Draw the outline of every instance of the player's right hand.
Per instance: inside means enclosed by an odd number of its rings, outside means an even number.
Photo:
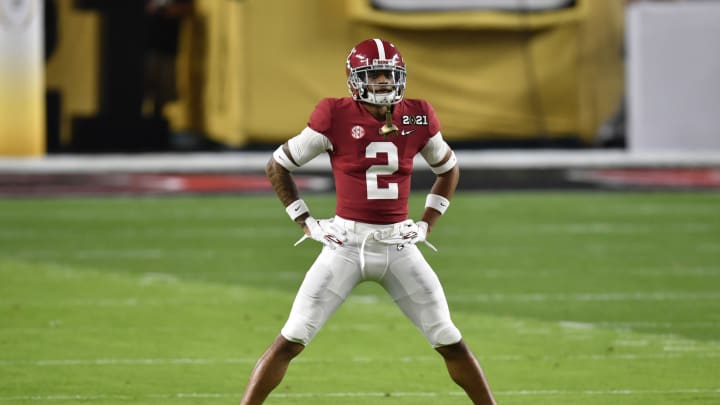
[[[310,216],[308,216],[305,221],[305,225],[304,229],[306,233],[295,243],[295,247],[309,237],[310,238],[319,242],[332,249],[343,246],[348,239],[347,235],[347,231],[336,225],[333,219],[324,219],[318,220]]]

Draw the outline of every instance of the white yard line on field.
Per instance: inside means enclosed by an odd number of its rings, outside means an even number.
[[[679,389],[657,390],[642,390],[626,389],[604,390],[530,390],[504,391],[497,391],[497,395],[520,396],[572,395],[587,396],[613,396],[622,395],[626,396],[645,395],[666,395],[689,394],[710,394],[715,395],[720,394],[720,388],[677,388]]]
[[[28,395],[6,396],[7,397],[0,396],[0,401],[4,402],[27,401],[83,401],[106,400],[128,400],[133,399],[133,396],[126,395],[104,394],[76,394],[72,395],[64,394],[53,394],[49,395]]]
[[[456,295],[448,297],[450,302],[586,302],[643,302],[666,301],[709,301],[720,300],[720,292],[715,291],[705,292],[680,292],[658,291],[656,292],[605,292],[568,294],[564,293],[533,293]],[[225,299],[202,300],[181,298],[171,299],[156,299],[129,297],[123,298],[119,297],[114,299],[61,299],[49,301],[45,300],[26,300],[0,299],[0,306],[17,305],[27,305],[35,307],[104,307],[149,306],[181,304],[204,302],[216,304],[222,303]],[[238,302],[234,299],[230,299],[226,302]],[[280,277],[288,277],[286,274]]]
[[[0,360],[0,367],[23,366],[35,366],[39,367],[58,366],[105,366],[128,365],[203,365],[226,364],[253,364],[258,360],[254,358],[113,358],[103,359],[13,359]],[[578,361],[649,360],[702,359],[711,359],[720,358],[720,351],[708,351],[690,350],[673,353],[617,354],[561,355],[557,356],[549,355],[544,356],[526,355],[492,355],[482,356],[483,361],[544,361],[571,360]],[[299,358],[295,363],[345,363],[394,362],[399,361],[405,363],[440,361],[436,356],[418,356],[416,357],[404,357],[397,359],[358,357],[348,360],[343,359],[339,360]]]
[[[258,359],[250,358],[152,358],[137,358],[119,359],[108,358],[104,359],[52,359],[30,360],[0,360],[0,366],[26,365],[37,366],[97,366],[120,365],[148,365],[197,364],[240,364],[255,363]]]
[[[200,399],[223,398],[239,398],[242,393],[213,393],[191,392],[189,393],[167,393],[132,395],[100,394],[64,394],[30,395],[0,396],[0,401],[6,402],[23,401],[61,401],[76,400],[80,401],[99,400],[105,400],[154,399]],[[516,390],[496,391],[495,394],[500,397],[506,396],[623,396],[672,395],[720,395],[720,388],[677,388],[664,390],[644,390],[626,389],[604,390]],[[315,398],[354,398],[403,397],[408,398],[465,396],[463,392],[455,391],[453,392],[323,392],[273,393],[271,397],[278,399]]]
[[[654,322],[640,321],[618,322],[602,321],[596,322],[559,321],[558,325],[568,331],[577,331],[581,332],[601,328],[610,329],[631,330],[639,328],[648,329],[678,329],[682,330],[720,328],[720,321]],[[93,333],[106,331],[108,327],[94,326],[67,326],[63,320],[50,320],[45,327],[6,327],[0,328],[0,335],[31,334],[60,333]],[[373,323],[355,323],[353,324],[338,324],[326,326],[328,330],[339,331],[371,331],[386,330],[385,324]],[[183,326],[123,327],[124,332],[146,332],[150,331],[159,333],[184,332],[193,327],[184,324]],[[100,307],[115,306],[138,306],[138,300],[129,299],[120,301],[107,300],[99,301],[96,306]],[[268,332],[277,330],[277,326],[252,326],[252,332]],[[194,303],[220,305],[227,303],[223,300],[198,300]],[[514,330],[532,331],[520,325],[512,327]],[[170,302],[150,301],[154,305],[170,304]],[[386,319],[394,321],[393,317],[387,315]],[[243,299],[237,298],[238,303]],[[183,299],[182,303],[189,302]]]
[[[602,321],[604,322],[593,322],[588,324],[590,325],[602,328],[647,328],[680,328],[684,329],[701,328],[707,328],[720,327],[720,321],[693,321],[661,322],[638,321],[618,322]]]
[[[615,301],[619,302],[628,301],[686,301],[709,300],[716,300],[720,299],[720,292],[713,291],[709,292],[680,292],[658,291],[656,292],[610,292],[576,293],[571,294],[561,293],[529,293],[507,294],[489,294],[457,295],[448,297],[449,301],[464,302],[536,302],[559,301],[582,302],[602,302]]]

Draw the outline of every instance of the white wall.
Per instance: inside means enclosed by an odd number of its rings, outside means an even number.
[[[643,151],[720,150],[720,1],[697,1],[693,2],[636,3],[628,7],[627,34],[628,142],[631,151]]]

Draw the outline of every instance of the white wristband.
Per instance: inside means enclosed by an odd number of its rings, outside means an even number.
[[[302,199],[298,199],[293,202],[286,207],[286,211],[289,216],[293,221],[300,216],[306,213],[309,213],[309,209],[305,203]]]
[[[446,198],[440,195],[434,194],[427,194],[425,206],[427,208],[432,208],[436,210],[442,214],[444,214],[451,202]]]

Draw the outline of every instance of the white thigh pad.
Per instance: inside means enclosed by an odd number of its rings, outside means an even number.
[[[307,345],[341,304],[360,280],[360,272],[358,266],[351,266],[352,262],[344,258],[344,254],[351,253],[348,249],[334,249],[325,248],[318,257],[307,273],[304,280],[299,289],[295,299],[288,320],[280,332],[284,337],[291,341]]]
[[[383,287],[389,292],[393,299],[407,317],[418,327],[430,344],[434,347],[440,347],[456,343],[461,340],[461,334],[452,321],[449,309],[443,288],[437,276],[426,261],[416,246],[411,245],[394,254],[395,257],[390,266],[388,274],[383,281]]]

